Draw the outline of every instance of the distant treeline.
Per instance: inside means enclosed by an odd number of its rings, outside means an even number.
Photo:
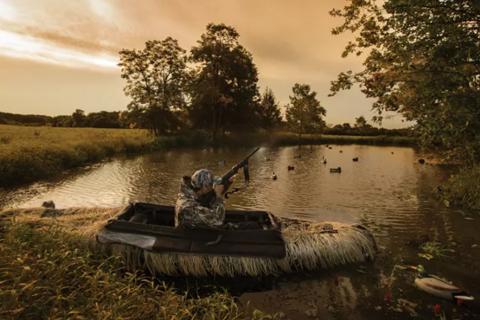
[[[357,118],[355,123],[352,127],[349,123],[338,124],[333,126],[327,126],[322,133],[330,135],[338,135],[361,136],[413,136],[414,133],[412,128],[392,129],[380,128],[372,126],[366,122],[364,116],[359,116],[361,117]]]
[[[24,125],[40,126],[47,125],[51,124],[52,117],[48,116],[40,115],[27,115],[8,113],[0,112],[0,124]]]
[[[148,123],[141,123],[129,111],[115,111],[111,112],[103,111],[85,114],[83,110],[78,109],[71,115],[48,116],[42,115],[26,115],[0,112],[0,124],[32,126],[71,127],[113,128],[138,128],[149,129]],[[345,123],[332,126],[327,125],[324,129],[323,133],[330,135],[372,136],[407,136],[412,135],[412,128],[396,129],[387,129],[374,127],[367,123],[363,117],[359,117],[353,126],[349,123]],[[288,126],[286,122],[281,122],[276,129],[283,131],[288,130]]]
[[[125,128],[134,127],[134,124],[128,116],[128,112],[110,112],[104,111],[85,114],[83,110],[78,109],[71,115],[48,116],[42,115],[27,115],[7,113],[0,112],[0,124],[39,126],[68,127],[82,127],[105,128]]]

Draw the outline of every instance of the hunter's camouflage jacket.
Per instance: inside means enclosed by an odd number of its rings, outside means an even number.
[[[196,199],[196,195],[191,185],[190,180],[182,177],[181,185],[175,208],[175,227],[196,228],[218,228],[223,225],[225,218],[225,209],[222,197],[214,197],[208,206],[204,206]]]

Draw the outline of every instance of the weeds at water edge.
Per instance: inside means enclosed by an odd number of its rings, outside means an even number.
[[[64,233],[58,226],[53,225],[40,229],[32,223],[3,222],[0,238],[0,318],[8,319],[124,319],[272,319],[272,317],[255,310],[251,315],[242,312],[232,297],[226,293],[219,292],[204,298],[190,299],[174,292],[172,288],[143,275],[126,271],[120,259],[113,257],[106,258],[99,253],[90,251],[85,241],[76,235]]]

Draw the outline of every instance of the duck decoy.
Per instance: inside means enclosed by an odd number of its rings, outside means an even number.
[[[288,171],[294,170],[296,168],[294,166],[288,165],[287,169],[288,167]]]
[[[277,176],[274,171],[272,175],[272,180],[277,180]]]
[[[455,300],[471,301],[475,298],[465,291],[441,278],[434,275],[428,274],[422,266],[421,266],[411,268],[418,271],[418,273],[414,281],[415,285],[421,290],[438,297],[443,299],[457,301]]]
[[[53,200],[48,200],[50,201],[45,201],[42,203],[42,207],[49,209],[55,209],[55,204]]]
[[[333,173],[341,173],[341,167],[336,167],[338,168],[330,168],[330,172]]]
[[[352,160],[352,161],[357,162],[358,162],[359,158],[358,157],[354,157]]]

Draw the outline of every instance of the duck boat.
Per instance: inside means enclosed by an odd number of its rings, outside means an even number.
[[[148,203],[132,203],[127,206],[98,230],[96,240],[98,246],[112,254],[122,255],[131,268],[147,268],[152,274],[175,276],[185,275],[198,276],[210,276],[214,275],[231,277],[239,275],[254,276],[268,275],[329,268],[345,264],[362,262],[373,259],[376,251],[375,239],[364,226],[336,223],[316,223],[294,219],[280,218],[269,212],[263,211],[226,210],[225,228],[217,229],[193,229],[175,228],[174,223],[174,207]]]
[[[227,229],[187,229],[174,227],[174,207],[144,203],[135,203],[128,206],[121,211],[116,218],[109,221],[97,235],[97,240],[101,243],[117,243],[131,245],[152,252],[163,253],[163,252],[206,255],[253,256],[263,257],[282,258],[286,255],[284,243],[279,226],[271,214],[261,211],[248,211],[226,210],[226,224],[231,227]]]

